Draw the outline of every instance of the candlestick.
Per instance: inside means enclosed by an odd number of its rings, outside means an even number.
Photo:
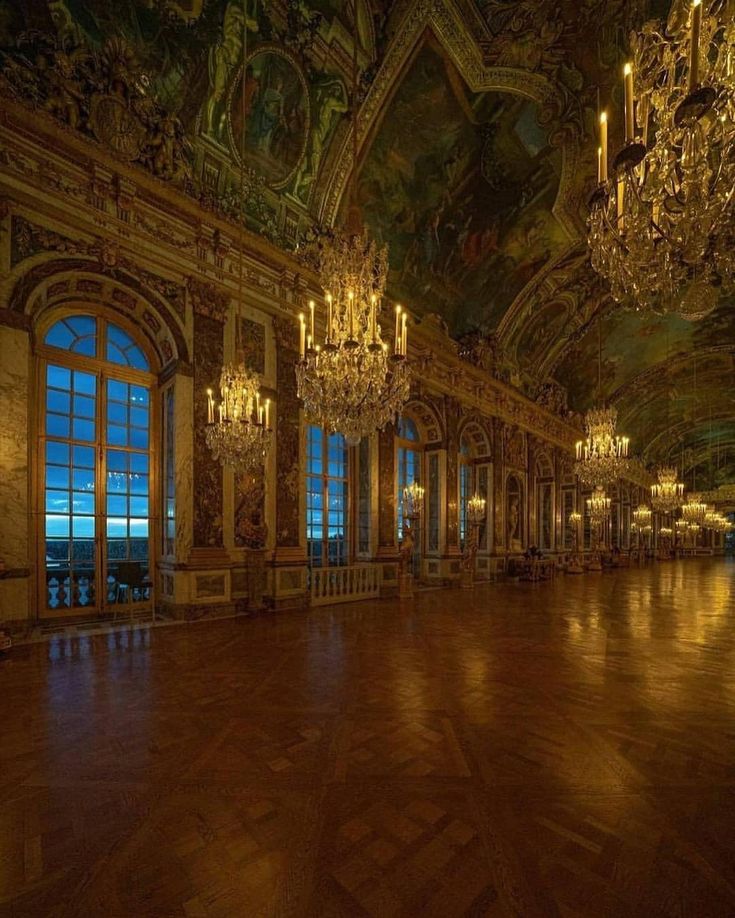
[[[693,0],[691,14],[691,26],[689,64],[688,86],[689,92],[693,92],[699,82],[699,46],[701,26],[701,17],[702,13],[701,0]]]
[[[601,158],[601,182],[606,182],[608,179],[608,128],[607,115],[604,110],[600,115],[600,136]]]
[[[302,361],[305,357],[306,343],[306,331],[305,318],[303,313],[299,313],[300,327],[300,354]]]
[[[625,138],[626,142],[633,142],[635,133],[634,120],[633,76],[633,69],[630,63],[624,64],[624,85],[625,107]]]
[[[397,305],[395,310],[396,316],[394,346],[394,353],[399,356],[401,343],[401,334],[400,332],[401,322],[400,318],[401,314],[401,306]]]

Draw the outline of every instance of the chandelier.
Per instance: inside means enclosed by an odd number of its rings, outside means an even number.
[[[657,482],[651,486],[651,503],[654,510],[661,512],[671,512],[680,506],[683,499],[684,485],[677,481],[677,473],[674,467],[662,466],[657,471]]]
[[[212,389],[207,389],[208,405],[208,416],[206,432],[206,441],[209,448],[222,465],[230,466],[239,474],[252,473],[261,467],[271,442],[272,432],[270,425],[270,399],[261,402],[258,376],[243,366],[226,365],[222,370],[220,378],[220,402],[216,405]]]
[[[478,494],[474,494],[467,502],[467,517],[468,521],[471,526],[478,526],[485,520],[486,500]]]
[[[652,518],[652,511],[647,505],[639,505],[633,512],[633,517],[634,525],[638,531],[646,531],[650,527]]]
[[[325,292],[326,315],[324,340],[321,345],[316,343],[315,304],[310,301],[309,332],[304,314],[300,315],[300,359],[296,368],[298,394],[311,421],[331,431],[342,433],[349,444],[354,445],[364,436],[384,427],[399,413],[408,398],[410,374],[407,362],[407,314],[398,305],[395,312],[395,333],[393,353],[389,355],[387,344],[383,341],[378,316],[387,274],[387,251],[379,248],[362,232],[352,235],[336,232],[332,238],[321,243],[320,264],[320,280]]]
[[[694,321],[715,308],[721,292],[732,289],[735,278],[735,198],[732,192],[735,176],[735,9],[721,0],[693,0],[687,16],[673,11],[667,23],[650,23],[633,40],[632,61],[624,67],[625,144],[612,161],[612,175],[608,171],[608,113],[600,115],[600,145],[598,149],[598,187],[592,198],[588,234],[593,268],[608,282],[614,299],[623,305],[659,313],[674,312]]]
[[[219,402],[215,403],[213,389],[207,389],[207,422],[205,436],[207,445],[214,456],[224,466],[231,467],[239,476],[260,470],[272,440],[272,431],[270,425],[270,400],[266,399],[261,405],[259,377],[243,364],[225,364],[221,371],[219,385]],[[242,125],[240,160],[240,201],[238,302],[242,305],[243,297],[244,206],[245,190],[244,163],[246,111],[245,85],[243,80],[242,99]],[[240,326],[239,313],[235,318],[235,354],[241,353]],[[243,27],[243,61],[247,60],[247,26]]]
[[[702,524],[707,512],[707,505],[701,501],[701,494],[692,491],[687,497],[687,501],[682,507],[682,515],[683,519],[690,523]]]
[[[597,486],[591,496],[586,501],[587,510],[592,526],[600,525],[606,521],[610,516],[611,506],[611,499],[607,496],[603,487]]]
[[[585,414],[585,426],[586,440],[577,442],[575,472],[584,485],[602,485],[611,483],[622,476],[627,468],[629,439],[616,434],[617,411],[613,408],[594,408]]]
[[[356,445],[364,436],[383,428],[399,414],[409,395],[410,372],[407,361],[407,312],[396,306],[393,354],[389,355],[378,319],[386,283],[388,264],[387,247],[378,248],[359,225],[356,188],[358,123],[357,118],[358,77],[357,64],[358,37],[356,33],[353,37],[351,114],[353,147],[347,227],[345,231],[337,230],[317,242],[316,260],[326,305],[325,337],[321,345],[316,343],[314,303],[310,303],[309,331],[307,335],[305,315],[300,316],[300,359],[296,368],[298,394],[310,419],[328,430],[343,434],[350,445]]]

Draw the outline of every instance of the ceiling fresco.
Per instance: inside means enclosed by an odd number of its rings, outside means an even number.
[[[506,93],[470,93],[454,66],[436,46],[427,43],[415,57],[385,113],[359,175],[358,194],[365,222],[378,241],[388,243],[390,264],[388,287],[392,295],[419,312],[439,312],[455,334],[476,326],[491,331],[522,288],[570,240],[552,212],[559,184],[561,150],[550,147],[546,132],[538,123],[538,108],[526,99]]]

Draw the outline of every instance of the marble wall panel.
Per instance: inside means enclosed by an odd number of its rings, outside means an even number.
[[[195,548],[223,547],[223,476],[221,466],[211,453],[206,443],[207,402],[205,393],[208,387],[219,392],[219,377],[223,361],[223,324],[216,319],[194,312],[194,370],[193,393],[194,444],[193,465],[193,544]]]

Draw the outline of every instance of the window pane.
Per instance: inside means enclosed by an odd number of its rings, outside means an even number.
[[[110,445],[119,446],[124,446],[128,444],[127,436],[128,432],[126,427],[122,427],[108,423],[107,432],[107,440]]]
[[[73,331],[63,321],[59,321],[48,331],[44,340],[45,344],[56,347],[65,349],[69,349],[75,338]]]
[[[137,449],[147,449],[148,445],[148,433],[147,429],[135,428],[130,428],[129,433],[129,438],[130,446]]]
[[[130,388],[130,402],[139,406],[149,406],[149,391],[144,387],[132,385]]]
[[[149,493],[148,484],[148,475],[137,475],[131,478],[129,490],[131,494],[140,495],[146,495]]]
[[[64,321],[72,330],[76,336],[80,337],[94,335],[96,331],[96,321],[93,316],[81,315],[67,317]]]
[[[88,516],[75,516],[73,519],[73,534],[74,538],[94,538],[95,532],[95,521],[94,517]]]
[[[74,415],[83,418],[94,418],[95,414],[95,399],[82,395],[75,394],[74,401]]]
[[[70,421],[68,416],[53,414],[49,413],[47,416],[46,431],[48,436],[64,438],[68,438],[70,433]]]
[[[75,491],[86,491],[92,493],[94,492],[94,471],[90,469],[74,469],[72,477],[73,487]]]
[[[113,380],[108,380],[108,400],[128,403],[128,384]]]
[[[68,488],[69,484],[69,471],[68,467],[48,465],[46,467],[46,485],[50,488],[61,489]]]
[[[70,448],[68,444],[57,443],[53,442],[47,442],[46,447],[46,459],[48,463],[55,463],[61,465],[65,465],[69,463],[70,453]]]
[[[78,338],[72,345],[71,350],[75,353],[90,357],[95,356],[96,350],[96,339],[93,337],[86,337],[82,338]]]
[[[70,532],[70,520],[69,516],[63,516],[46,514],[46,532],[49,537],[68,537]]]
[[[94,421],[84,420],[85,419],[74,418],[73,423],[73,438],[77,440],[86,441],[93,441],[95,438],[95,426]]]
[[[74,389],[75,393],[92,396],[96,395],[96,376],[79,371],[74,371]]]
[[[130,515],[138,517],[148,516],[148,498],[140,496],[130,497]]]
[[[69,495],[68,491],[64,491],[46,490],[46,512],[51,513],[62,514],[69,513]]]
[[[148,518],[144,519],[130,518],[130,538],[147,538],[148,534]]]
[[[128,421],[128,409],[126,404],[115,402],[109,402],[107,409],[107,418],[109,422],[120,425],[127,425]]]
[[[46,404],[49,411],[65,414],[70,413],[70,397],[68,392],[61,391],[53,389],[47,389],[47,399]]]
[[[80,446],[73,446],[73,465],[77,468],[94,468],[95,460],[95,451],[93,448]]]
[[[71,371],[65,368],[49,365],[47,368],[47,385],[56,388],[69,390],[71,387]]]
[[[120,518],[108,517],[107,522],[107,534],[108,538],[123,538],[127,537],[127,518]]]
[[[107,497],[107,516],[122,516],[127,515],[127,498],[125,495],[109,494]]]
[[[121,471],[126,471],[128,467],[128,455],[123,452],[112,450],[107,451],[107,466],[108,470]]]
[[[147,408],[141,407],[132,407],[130,413],[130,424],[142,428],[148,428],[149,414]]]
[[[92,491],[75,491],[73,494],[73,513],[90,514],[94,513],[94,506],[95,496]]]
[[[147,454],[134,453],[130,455],[130,467],[132,471],[146,474],[148,473],[149,459]]]

